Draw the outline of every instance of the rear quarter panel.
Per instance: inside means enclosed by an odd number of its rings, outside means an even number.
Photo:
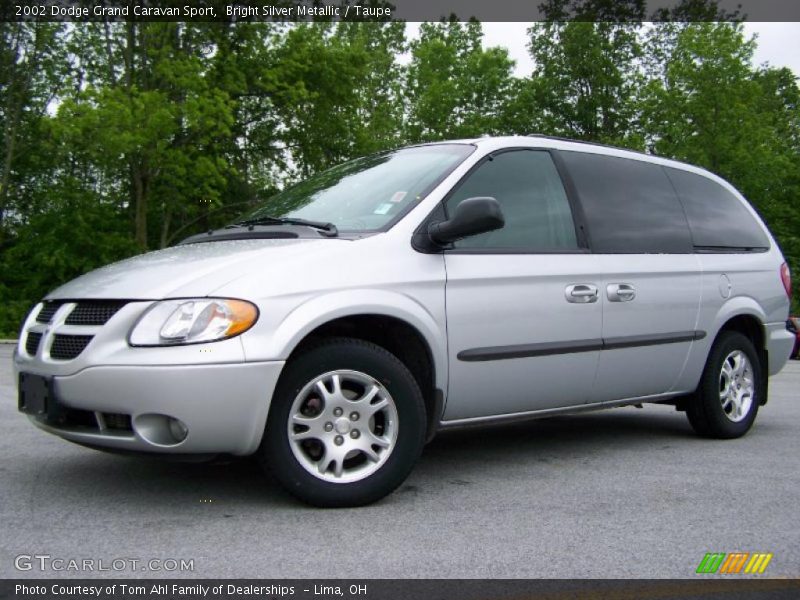
[[[686,392],[693,391],[699,382],[708,354],[718,333],[729,320],[740,315],[755,316],[762,324],[783,323],[788,316],[789,302],[778,273],[783,259],[773,242],[773,248],[767,253],[722,254],[698,254],[702,272],[702,293],[697,329],[708,332],[705,339],[694,342],[682,375],[675,391]]]

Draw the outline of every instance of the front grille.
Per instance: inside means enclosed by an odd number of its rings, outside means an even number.
[[[34,332],[28,332],[25,345],[26,353],[31,356],[36,356],[42,337],[42,333]]]
[[[37,322],[46,324],[51,322],[53,316],[58,309],[64,303],[59,301],[49,301],[45,302],[37,315],[36,320]]]
[[[103,420],[107,429],[121,430],[126,431],[132,431],[131,418],[129,414],[113,413],[102,413]]]
[[[68,316],[65,322],[68,325],[103,325],[118,311],[127,303],[124,301],[104,301],[82,301],[78,303]]]
[[[25,350],[29,356],[36,356],[39,349],[44,345],[49,346],[49,358],[58,361],[65,361],[74,359],[80,355],[93,338],[97,328],[102,327],[121,309],[127,304],[128,300],[96,299],[77,300],[67,299],[44,301],[34,319],[39,323],[48,324],[53,331],[52,342],[49,333],[44,342],[42,333],[28,331],[25,341]],[[88,335],[70,335],[71,327],[85,327]],[[63,307],[65,315],[54,323],[54,315]]]
[[[68,335],[56,334],[50,349],[50,357],[57,360],[70,360],[76,358],[85,348],[93,338],[93,336],[85,335]]]

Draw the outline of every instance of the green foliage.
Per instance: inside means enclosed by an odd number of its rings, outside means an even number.
[[[483,49],[481,44],[483,35],[479,22],[462,23],[451,21],[421,24],[419,39],[411,43],[412,61],[408,68],[409,113],[405,136],[411,141],[429,141],[450,138],[464,138],[500,132],[504,108],[512,85],[511,72],[514,64],[505,49],[495,48]]]
[[[388,80],[381,75],[383,66],[390,78],[395,52],[402,47],[396,37],[396,24],[346,24],[347,29],[329,24],[314,23],[297,26],[288,31],[275,51],[274,60],[280,65],[278,107],[289,155],[301,174],[307,175],[361,153],[375,151],[394,141],[392,120],[400,112],[392,109],[393,96],[389,86],[396,77]]]
[[[201,230],[226,223],[292,181],[345,160],[407,143],[493,134],[526,134],[534,131],[637,148],[702,165],[732,181],[752,201],[776,235],[797,279],[800,275],[800,97],[796,76],[788,70],[751,65],[756,44],[710,0],[683,0],[667,15],[674,20],[645,26],[645,0],[546,0],[542,6],[548,19],[529,28],[529,49],[536,66],[528,77],[513,77],[514,64],[505,49],[484,47],[481,23],[448,21],[421,24],[418,38],[408,41],[404,23],[84,23],[0,23],[0,336],[14,336],[24,313],[48,291],[85,271],[149,248],[164,247]]]
[[[21,228],[12,245],[0,255],[0,337],[16,337],[18,328],[27,311],[48,291],[60,284],[88,271],[133,254],[136,247],[125,223],[119,219],[115,208],[87,195],[79,188],[67,183],[59,188],[59,204],[32,216],[26,226]]]
[[[530,129],[588,141],[596,141],[632,147],[641,146],[641,140],[635,125],[635,118],[638,105],[638,92],[644,80],[636,65],[643,54],[638,33],[642,26],[636,23],[594,22],[573,21],[569,22],[540,22],[530,28],[530,51],[536,63],[536,69],[529,83],[531,104],[528,111],[531,119]]]

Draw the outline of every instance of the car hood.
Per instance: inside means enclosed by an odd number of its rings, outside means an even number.
[[[96,298],[137,300],[210,295],[215,289],[248,273],[262,271],[271,264],[279,264],[288,260],[315,256],[333,246],[352,243],[343,239],[301,239],[260,239],[210,242],[181,245],[133,257],[87,273],[65,284],[51,292],[45,299],[67,299]]]

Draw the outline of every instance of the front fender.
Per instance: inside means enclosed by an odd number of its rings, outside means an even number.
[[[339,318],[360,315],[382,315],[396,318],[404,321],[416,329],[428,344],[434,364],[436,387],[445,391],[447,382],[447,363],[446,332],[443,296],[439,315],[429,311],[419,300],[398,292],[372,289],[351,289],[315,296],[297,306],[286,315],[270,334],[268,340],[256,341],[256,337],[248,339],[243,336],[248,361],[256,350],[255,344],[259,343],[258,354],[272,356],[272,360],[286,360],[303,339],[320,326]],[[253,352],[248,352],[248,346],[252,345]]]

